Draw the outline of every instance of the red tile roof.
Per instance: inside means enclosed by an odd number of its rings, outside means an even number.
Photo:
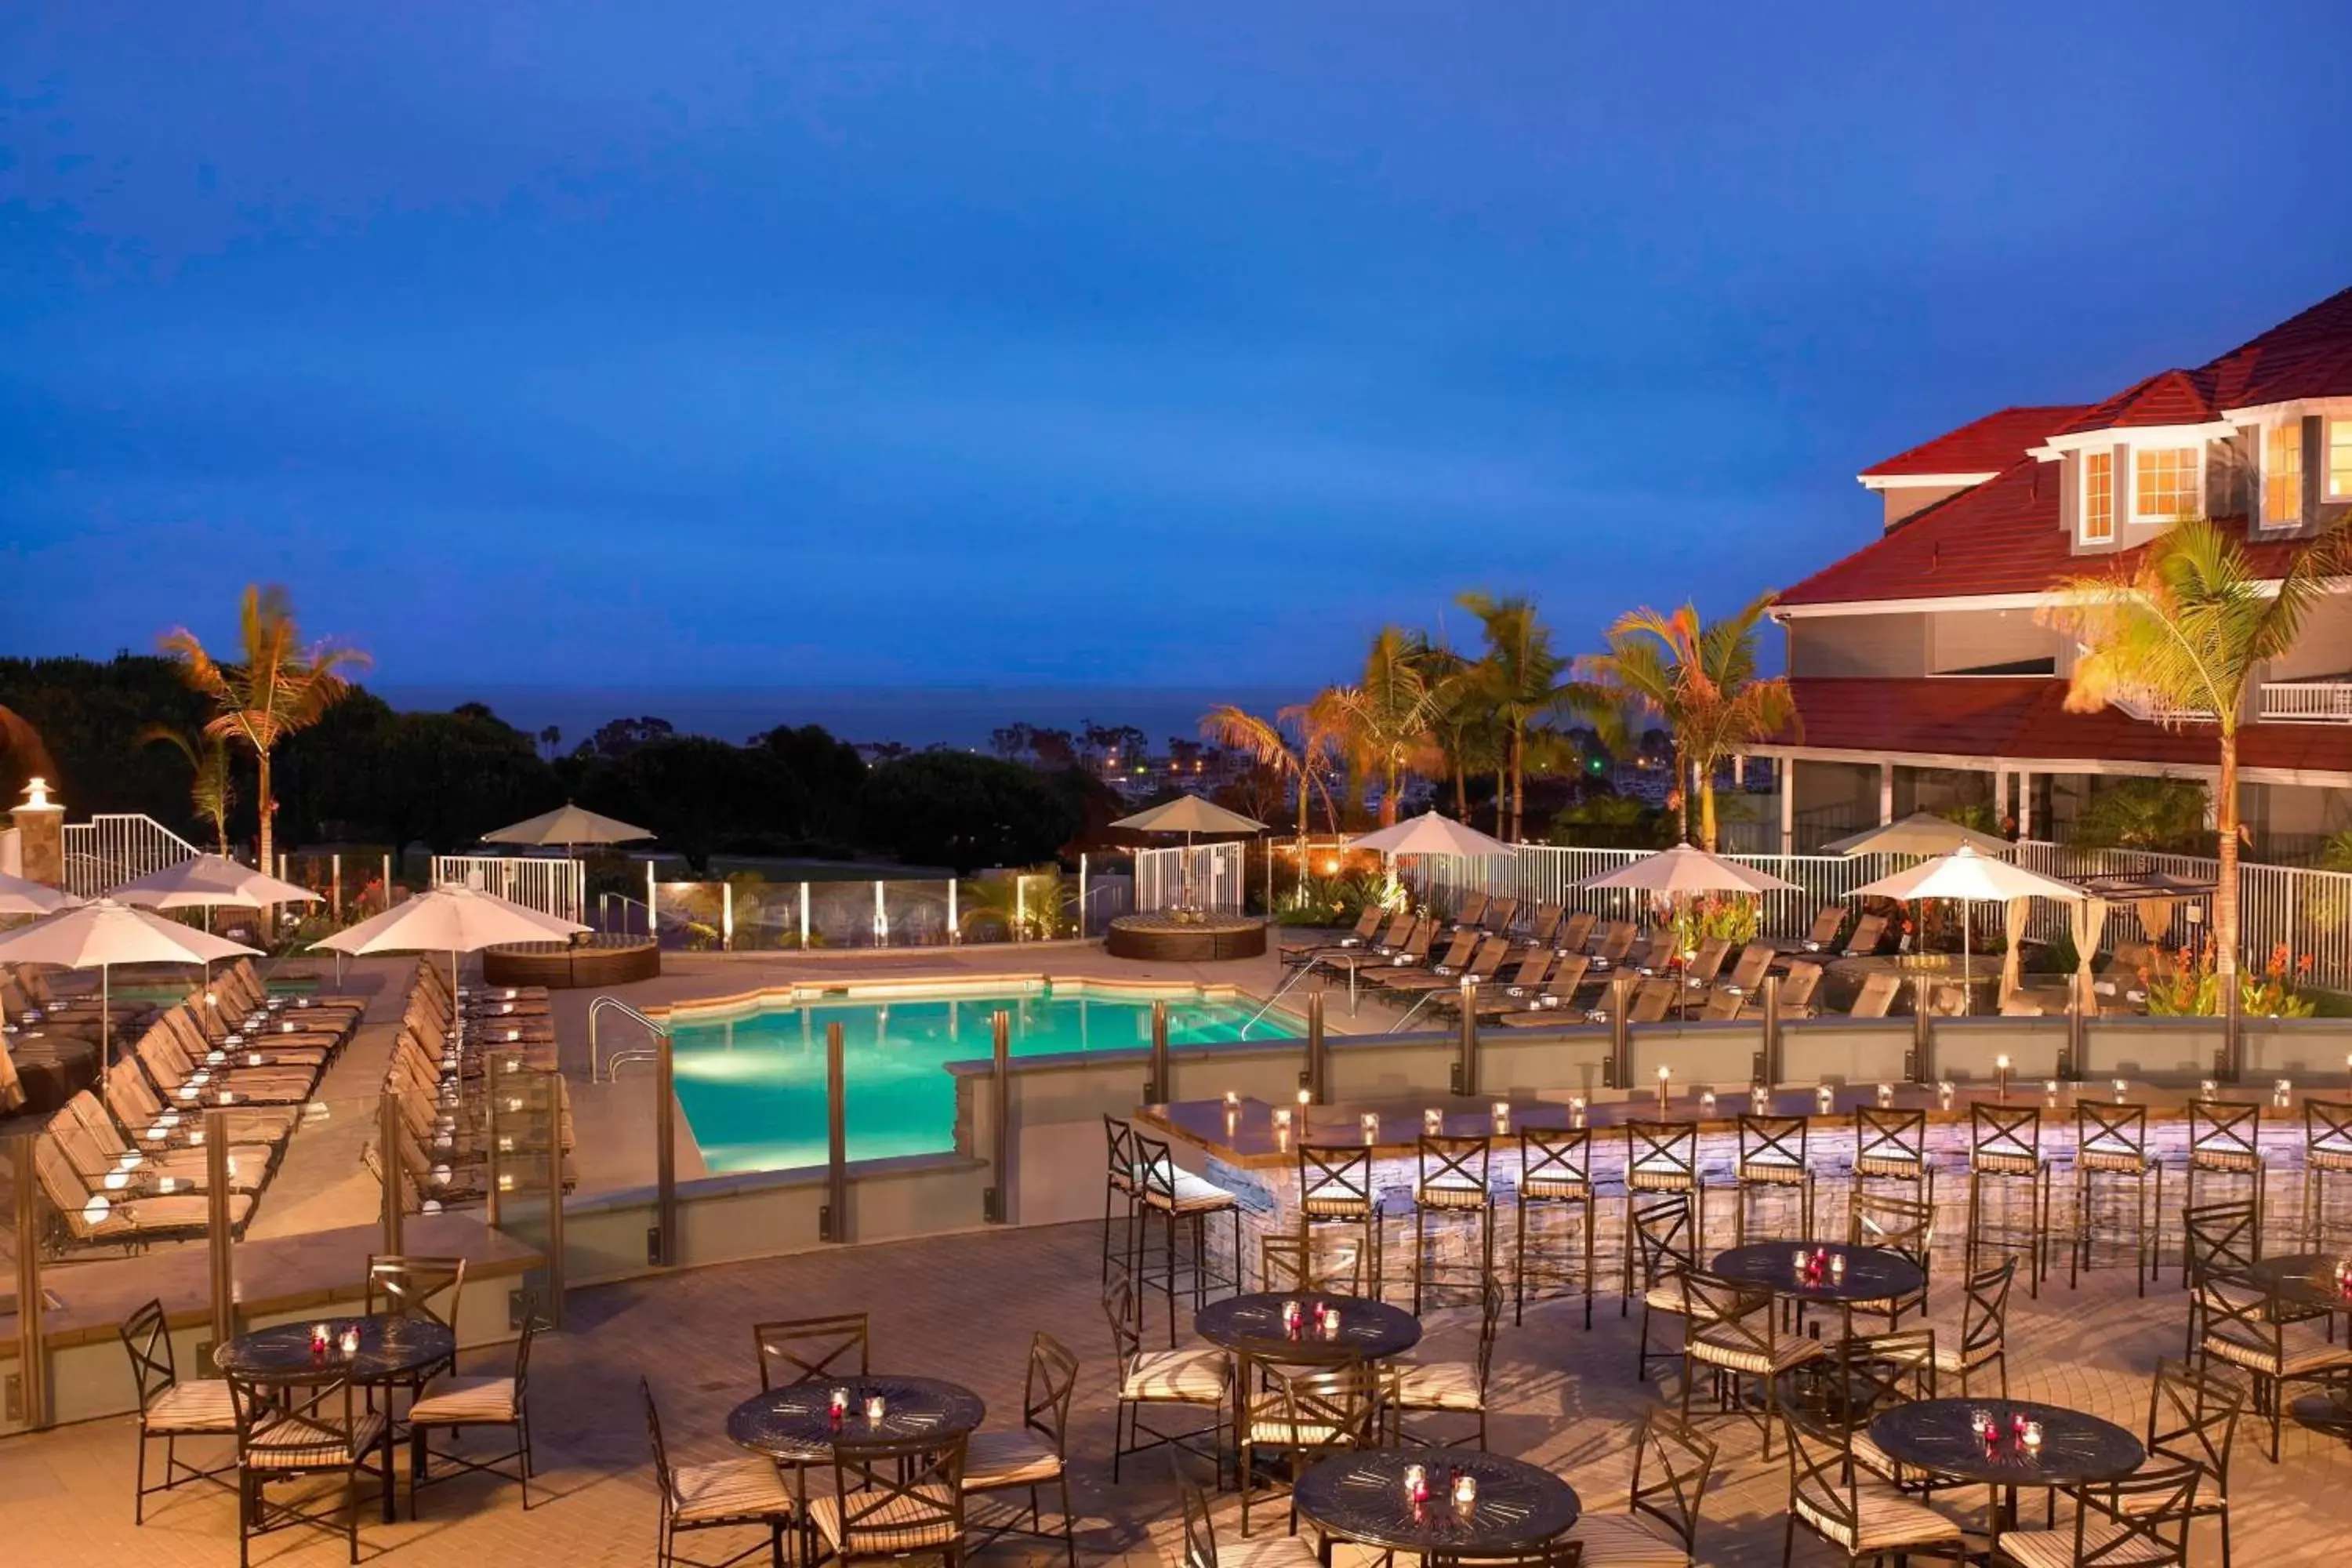
[[[2214,732],[2209,725],[2169,730],[2108,708],[2086,714],[2063,709],[2067,682],[2053,677],[1853,679],[1796,678],[1791,680],[1800,724],[1776,739],[1779,744],[1882,755],[1904,753],[2000,757],[2021,761],[2132,763],[2210,765],[2216,762]],[[2352,773],[2352,725],[2255,723],[2240,729],[2242,767]]]
[[[2345,289],[2213,361],[2205,369],[2214,406],[2223,409],[2249,407],[2302,398],[2352,395],[2352,289]]]
[[[2207,390],[2208,373],[2192,373],[2177,369],[2163,371],[2102,402],[2058,432],[2063,434],[2133,426],[2208,424],[2216,416]]]
[[[1863,478],[1897,478],[1920,475],[1992,474],[2005,468],[2086,411],[2084,405],[2011,406],[1981,417],[1863,470]]]

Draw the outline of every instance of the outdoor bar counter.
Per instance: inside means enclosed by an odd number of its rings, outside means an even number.
[[[1740,1118],[1754,1107],[1749,1085],[1672,1085],[1663,1110],[1655,1089],[1472,1100],[1454,1095],[1279,1108],[1255,1098],[1140,1106],[1132,1115],[1137,1131],[1168,1140],[1175,1163],[1236,1194],[1242,1206],[1245,1277],[1256,1279],[1259,1237],[1295,1234],[1299,1220],[1300,1134],[1320,1149],[1365,1147],[1364,1116],[1378,1117],[1373,1180],[1382,1218],[1385,1279],[1395,1287],[1411,1255],[1420,1142],[1428,1110],[1439,1111],[1444,1135],[1493,1137],[1488,1187],[1496,1215],[1497,1265],[1507,1276],[1523,1128],[1587,1129],[1602,1276],[1612,1275],[1622,1233],[1630,1122],[1695,1124],[1705,1205],[1702,1252],[1733,1241]],[[2147,1109],[2147,1150],[2161,1165],[2161,1202],[2148,1178],[2160,1247],[2177,1247],[2189,1155],[2190,1101],[2259,1108],[2258,1148],[2266,1174],[2263,1226],[2275,1252],[2302,1232],[2308,1100],[2326,1109],[2314,1126],[2324,1148],[2351,1162],[2352,1089],[2340,1083],[2278,1092],[2246,1084],[2217,1086],[2212,1092],[2126,1080],[2121,1100]],[[2118,1102],[2114,1080],[2049,1086],[2045,1081],[1952,1086],[1948,1105],[1939,1086],[1886,1085],[1886,1107],[1926,1113],[1925,1145],[1939,1246],[1965,1235],[1973,1104],[2040,1110],[2039,1149],[2052,1171],[2052,1236],[2073,1236],[2078,1102],[2110,1108]],[[1809,1089],[1784,1087],[1766,1092],[1762,1115],[1810,1118],[1803,1150],[1815,1179],[1815,1234],[1843,1237],[1855,1149],[1855,1110],[1881,1107],[1881,1085],[1838,1085]],[[2097,1193],[2100,1267],[2118,1267],[2118,1249],[2129,1249],[2131,1218],[2104,1183]],[[1752,1198],[1750,1237],[1795,1234],[1793,1188]],[[2200,1171],[2199,1203],[2252,1195],[2245,1174]],[[2352,1226],[2352,1180],[2332,1188],[2327,1200],[2333,1225]],[[2024,1204],[2023,1183],[1989,1184],[1987,1202]],[[1466,1236],[1457,1210],[1432,1219],[1432,1231]],[[1208,1226],[1212,1255],[1222,1268],[1230,1227]],[[1276,1110],[1287,1110],[1291,1125],[1277,1125]]]

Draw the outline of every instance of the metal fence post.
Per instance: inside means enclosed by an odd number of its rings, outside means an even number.
[[[227,1112],[216,1108],[205,1112],[209,1266],[213,1342],[215,1347],[226,1344],[236,1332],[228,1162],[230,1146]]]
[[[1913,984],[1914,1019],[1911,1080],[1915,1083],[1924,1084],[1935,1081],[1934,1050],[1932,1012],[1928,979],[1924,974],[1914,977]]]
[[[1008,1224],[1009,1194],[1008,1169],[1011,1142],[1009,1132],[1010,1083],[1010,1013],[1001,1009],[992,1015],[991,1151],[992,1185],[984,1192],[983,1218],[989,1223]]]
[[[1633,987],[1628,982],[1628,976],[1622,973],[1612,980],[1609,1005],[1611,1037],[1611,1050],[1603,1087],[1624,1088],[1629,1086],[1631,1066],[1630,1028],[1627,1012]]]
[[[379,1110],[378,1147],[382,1170],[383,1251],[390,1256],[401,1256],[404,1250],[403,1240],[404,1215],[400,1201],[399,1180],[401,1169],[397,1152],[401,1145],[402,1127],[396,1097],[387,1092],[380,1096]]]
[[[331,901],[330,905],[331,925],[340,925],[342,910],[342,879],[341,858],[339,851],[331,856]]]
[[[2241,985],[2233,984],[2223,987],[2223,1081],[2233,1083],[2242,1081],[2243,1066],[2242,1016],[2242,1001]]]
[[[730,882],[721,880],[720,938],[720,951],[731,951],[733,947],[734,921],[732,887]]]
[[[665,1268],[676,1266],[677,1214],[674,1113],[674,1056],[669,1034],[665,1030],[656,1036],[654,1094],[656,1170],[656,1222],[648,1262]]]
[[[486,1128],[486,1220],[489,1226],[496,1229],[501,1222],[501,1121],[499,1104],[501,1091],[498,1078],[499,1053],[492,1051],[486,1054],[484,1063]]]
[[[809,883],[804,880],[799,884],[798,894],[799,947],[805,952],[810,945],[811,929],[811,902]]]
[[[39,1191],[34,1157],[35,1135],[28,1132],[10,1139],[16,1237],[16,1279],[20,1408],[28,1430],[48,1426],[47,1363],[43,1321],[45,1305],[40,1279]]]
[[[956,945],[960,940],[960,926],[958,908],[959,889],[956,879],[951,876],[947,882],[947,920],[946,941],[949,945]]]
[[[1309,993],[1307,1001],[1306,1023],[1307,1034],[1307,1066],[1305,1085],[1311,1104],[1319,1105],[1328,1103],[1328,1049],[1326,1029],[1324,994],[1319,990]]]
[[[547,1296],[544,1315],[549,1327],[561,1329],[564,1318],[565,1267],[563,1159],[562,1131],[564,1087],[560,1072],[546,1075],[550,1097],[547,1108],[546,1171],[548,1200],[546,1254]]]
[[[655,862],[648,858],[646,870],[646,899],[647,912],[647,935],[658,946],[657,896],[657,880]]]
[[[1763,1069],[1760,1081],[1769,1086],[1776,1086],[1781,1078],[1781,1058],[1782,1053],[1780,996],[1781,976],[1768,974],[1762,982],[1763,998]]]
[[[1461,1013],[1456,1062],[1454,1072],[1455,1094],[1475,1097],[1480,1092],[1478,1078],[1478,1036],[1475,1013],[1476,979],[1466,974],[1461,982],[1459,1001]]]
[[[2060,1076],[2071,1081],[2084,1081],[2087,1075],[2087,1024],[2084,989],[2079,970],[2069,973],[2069,991],[2067,1057],[2066,1070]]]
[[[1077,937],[1082,941],[1089,935],[1087,889],[1089,866],[1087,853],[1081,851],[1077,877]]]
[[[820,1216],[820,1240],[839,1243],[846,1240],[845,1100],[844,1027],[837,1020],[826,1026],[827,1120],[828,1147],[826,1201]]]
[[[1146,1104],[1163,1104],[1171,1102],[1173,1098],[1168,1037],[1168,1016],[1165,1000],[1155,1000],[1151,1006],[1150,1080],[1147,1085]]]

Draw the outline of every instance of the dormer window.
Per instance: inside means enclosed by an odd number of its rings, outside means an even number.
[[[2080,537],[2087,543],[2099,543],[2112,541],[2115,533],[2115,513],[2113,486],[2113,451],[2100,450],[2084,453],[2084,491]]]
[[[2167,447],[2134,450],[2134,517],[2140,521],[2159,521],[2202,513],[2200,477],[2200,451],[2193,447]]]
[[[2303,509],[2303,430],[2300,419],[2288,419],[2265,430],[2263,473],[2263,521],[2264,527],[2291,527],[2300,524]]]
[[[2327,496],[2330,500],[2352,499],[2352,419],[2336,418],[2327,421]]]

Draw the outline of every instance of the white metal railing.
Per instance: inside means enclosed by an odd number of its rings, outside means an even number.
[[[2310,961],[2305,982],[2331,990],[2352,990],[2352,874],[2258,863],[2240,864],[2241,954],[2245,964],[2255,967],[2283,947],[2294,962]],[[1644,920],[1654,912],[1651,895],[1621,891],[1577,892],[1575,884],[1640,858],[1645,851],[1523,845],[1513,857],[1425,858],[1416,877],[1418,891],[1454,907],[1473,889],[1516,896],[1525,906],[1551,901],[1608,918]],[[1819,907],[1852,897],[1855,889],[1908,863],[1908,857],[1735,855],[1727,857],[1797,883],[1799,890],[1763,896],[1760,933],[1786,939],[1802,935]],[[2018,843],[2013,857],[2023,867],[2064,879],[2154,871],[2208,884],[2218,877],[2219,863],[2212,858],[2118,849],[2075,849],[2034,839]],[[2116,941],[2147,940],[2147,933],[2132,902],[2111,902],[2099,945],[2111,950]],[[2070,917],[2063,906],[2039,899],[2029,902],[2029,936],[2051,942],[2068,934]],[[2172,905],[2171,941],[2211,928],[2210,897]]]
[[[2352,681],[2336,680],[2263,682],[2259,688],[2259,718],[2263,721],[2293,722],[2352,723]]]
[[[152,818],[141,814],[94,815],[87,823],[65,825],[62,829],[66,890],[78,897],[89,898],[133,879],[194,858],[199,849]]]
[[[1174,908],[1185,902],[1189,882],[1191,903],[1211,912],[1240,914],[1244,907],[1244,846],[1238,841],[1143,850],[1135,855],[1134,907],[1139,913]]]
[[[432,885],[471,887],[540,911],[577,922],[584,901],[584,861],[532,857],[436,856],[431,860]]]

